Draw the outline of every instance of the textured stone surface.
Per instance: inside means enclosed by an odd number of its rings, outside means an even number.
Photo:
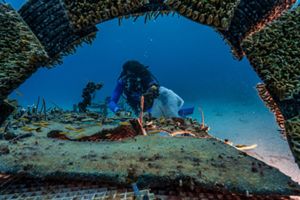
[[[200,1],[194,0],[190,1],[170,0],[164,2],[151,0],[150,1],[138,0],[129,0],[106,1],[107,2],[89,0],[85,1],[75,0],[77,1],[69,0],[64,0],[65,4],[72,22],[75,27],[79,29],[97,24],[107,20],[135,13],[156,12],[154,15],[159,15],[163,11],[174,11],[194,21],[221,29],[227,29],[234,14],[234,11],[239,4],[239,0],[231,0],[221,1],[217,0],[211,1],[206,1],[202,0]]]
[[[4,99],[15,89],[34,73],[40,65],[43,65],[45,60],[47,60],[47,54],[43,47],[27,25],[26,24],[19,15],[11,6],[4,4],[0,4],[0,100]]]
[[[51,64],[60,63],[63,56],[65,56],[74,53],[77,46],[83,43],[91,44],[93,40],[96,36],[97,28],[93,26],[78,30],[74,30],[69,20],[63,3],[59,0],[45,0],[41,1],[37,0],[30,0],[25,3],[22,7],[19,12],[20,14],[40,41],[45,48],[48,54],[51,59]]]
[[[299,166],[300,154],[297,141],[300,133],[300,124],[296,122],[299,118],[300,112],[300,51],[299,47],[300,35],[300,29],[299,25],[300,19],[300,6],[297,9],[291,12],[287,12],[279,18],[268,25],[263,29],[247,38],[242,44],[243,47],[253,67],[259,76],[265,83],[268,90],[279,107],[285,119],[288,127],[286,131],[288,140],[292,151]]]
[[[280,101],[294,98],[294,96],[300,92],[300,51],[299,47],[300,35],[300,28],[299,24],[300,20],[300,7],[295,11],[286,13],[281,17],[279,19],[268,25],[262,30],[247,38],[242,45],[252,65],[262,80],[266,83],[269,90],[272,94],[276,96]]]
[[[100,1],[88,0],[84,1],[78,0],[64,0],[70,19],[74,27],[78,29],[83,29],[81,28],[92,26],[98,23],[117,17],[131,14],[133,11],[138,9],[144,6],[148,2],[143,0],[128,0],[106,1]]]
[[[211,26],[215,28],[224,29],[228,29],[229,26],[234,15],[234,11],[238,6],[241,0],[213,0],[209,1],[201,0],[167,0],[166,3],[170,8],[170,9],[174,10],[178,12],[182,15],[190,19],[199,23]]]
[[[151,14],[145,16],[145,21],[149,18],[155,17],[164,12],[175,11],[193,20],[225,30],[230,24],[229,30],[223,33],[226,40],[228,40],[237,54],[246,53],[255,70],[264,82],[274,101],[279,107],[284,118],[288,120],[299,116],[300,108],[300,76],[299,29],[299,8],[295,11],[285,14],[277,20],[265,27],[261,26],[277,17],[295,1],[293,0],[276,0],[264,1],[242,0],[234,14],[238,1],[234,0],[222,1],[217,0],[207,1],[177,1],[169,0],[164,2],[158,1],[148,1],[132,0],[106,1],[78,0],[74,1],[68,0],[30,0],[21,8],[20,12],[30,29],[24,22],[17,13],[8,6],[1,4],[0,11],[0,46],[0,64],[1,68],[0,77],[0,100],[4,99],[16,88],[35,72],[39,65],[44,65],[46,60],[53,64],[60,62],[62,56],[74,53],[75,48],[83,42],[90,43],[95,36],[96,29],[94,25],[116,17],[129,16],[139,16],[146,12]],[[299,153],[292,145],[292,150],[299,163]],[[242,44],[244,52],[240,50],[240,42],[248,36]],[[288,139],[290,133],[287,131]],[[51,59],[48,61],[48,54]],[[234,13],[232,24],[231,22]]]
[[[161,187],[162,182],[165,187],[189,186],[192,184],[196,187],[200,187],[205,189],[234,192],[245,194],[247,190],[251,194],[278,194],[282,195],[291,194],[300,194],[299,186],[288,177],[276,169],[268,166],[264,163],[249,156],[222,142],[212,138],[207,139],[201,138],[176,138],[153,136],[141,136],[118,142],[78,142],[50,139],[42,132],[32,137],[27,138],[15,143],[10,143],[9,148],[10,154],[0,156],[0,173],[20,173],[28,175],[32,177],[43,177],[65,179],[63,178],[83,180],[100,180],[114,185],[119,184],[124,186],[136,181],[140,187]],[[7,141],[0,141],[0,145],[6,145]]]
[[[300,166],[300,115],[298,116],[293,118],[286,121],[286,129],[288,133],[288,140],[293,153],[297,163],[298,163],[298,166]]]
[[[274,115],[275,118],[278,125],[281,130],[281,132],[285,138],[286,135],[285,128],[285,122],[284,117],[279,107],[274,100],[268,91],[265,84],[258,84],[256,87],[259,95],[262,100],[269,109]]]
[[[241,0],[239,5],[234,14],[232,21],[228,30],[219,30],[219,31],[230,46],[231,46],[233,54],[240,60],[243,56],[243,51],[241,47],[241,43],[245,37],[251,33],[256,31],[261,28],[267,23],[279,17],[282,12],[290,7],[296,0]]]

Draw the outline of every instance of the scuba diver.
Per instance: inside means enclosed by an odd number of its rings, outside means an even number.
[[[140,113],[141,97],[144,96],[144,112],[148,112],[152,116],[157,118],[162,116],[167,118],[174,117],[184,117],[188,115],[193,113],[194,108],[180,109],[183,105],[183,100],[176,94],[173,91],[161,86],[158,81],[148,69],[148,66],[145,66],[139,62],[134,60],[127,61],[123,66],[123,69],[118,79],[118,81],[110,100],[109,105],[110,110],[119,116],[125,116],[130,114],[124,110],[117,104],[122,94],[123,94],[128,104],[132,109],[137,116]]]

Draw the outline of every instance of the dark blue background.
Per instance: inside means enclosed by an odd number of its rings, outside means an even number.
[[[48,100],[64,106],[70,106],[75,102],[79,102],[82,89],[88,81],[104,82],[105,86],[98,96],[99,100],[110,94],[114,86],[122,65],[127,59],[136,59],[150,66],[162,85],[172,89],[189,102],[198,102],[204,100],[220,101],[224,100],[237,101],[246,101],[254,97],[254,87],[259,80],[246,59],[240,62],[232,57],[229,46],[225,44],[220,35],[211,28],[191,21],[182,17],[168,17],[164,16],[154,21],[149,21],[146,25],[141,17],[136,23],[131,19],[123,21],[120,27],[116,19],[97,26],[99,30],[97,37],[92,46],[85,45],[77,50],[77,54],[64,58],[64,64],[51,69],[41,69],[22,85],[18,90],[24,95],[20,97],[16,96],[22,104],[33,104],[38,96],[43,96]],[[6,1],[12,3],[15,8],[19,8],[24,1]]]

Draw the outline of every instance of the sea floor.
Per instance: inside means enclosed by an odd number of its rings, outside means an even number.
[[[202,119],[198,107],[201,107],[204,113],[205,118],[205,122],[210,128],[209,133],[215,137],[222,139],[228,139],[235,144],[244,144],[248,145],[257,144],[257,148],[247,152],[250,155],[267,163],[268,164],[277,168],[284,173],[292,177],[293,180],[300,183],[300,170],[294,161],[294,159],[290,150],[286,139],[280,134],[278,126],[273,115],[264,104],[257,96],[244,101],[212,98],[214,99],[206,99],[204,98],[197,102],[186,102],[185,107],[195,106],[195,112],[191,117],[199,120],[200,122]],[[63,109],[71,109],[70,105],[64,105]]]
[[[268,164],[277,168],[284,173],[292,177],[293,180],[300,183],[300,171],[295,162],[286,140],[281,135],[273,115],[259,98],[255,101],[242,102],[238,101],[227,101],[202,99],[201,104],[197,103],[186,103],[189,105],[196,105],[195,113],[191,116],[201,120],[201,115],[198,109],[198,105],[203,109],[205,116],[205,122],[210,128],[210,134],[221,139],[228,139],[235,144],[244,144],[249,145],[254,144],[258,145],[256,149],[246,152],[249,154],[267,163]]]
[[[207,99],[203,98],[196,102],[186,102],[185,105],[187,107],[192,105],[196,108],[194,113],[191,117],[201,121],[201,114],[198,109],[199,105],[205,114],[205,122],[210,128],[209,133],[215,137],[222,139],[229,139],[234,145],[239,144],[244,144],[248,145],[257,144],[257,148],[247,151],[248,154],[267,163],[268,164],[277,168],[282,172],[291,177],[296,182],[300,183],[300,171],[295,162],[287,142],[280,133],[273,115],[264,104],[258,96],[246,100],[246,101],[213,98]],[[66,105],[58,104],[65,109],[71,109],[70,105]]]
[[[32,117],[25,116],[18,119],[12,119],[4,138],[8,137],[11,130],[18,136],[24,135],[22,139],[16,137],[10,141],[4,140],[0,141],[2,152],[0,159],[0,173],[17,173],[21,171],[28,176],[37,177],[46,177],[55,179],[90,180],[100,180],[114,184],[126,185],[135,180],[142,187],[162,187],[158,183],[163,181],[165,186],[175,187],[208,188],[217,191],[221,190],[243,194],[248,193],[256,195],[278,194],[282,195],[299,194],[299,187],[291,181],[290,177],[285,176],[277,170],[215,138],[211,138],[207,133],[207,128],[189,119],[159,119],[155,120],[144,118],[144,129],[150,135],[142,136],[142,130],[138,125],[138,121],[133,119],[125,121],[117,118],[110,118],[102,119],[94,113],[74,113],[58,111],[52,111],[47,115],[48,120],[35,122],[28,120],[33,118],[40,119],[43,115],[36,114]],[[175,137],[166,137],[159,134],[163,130]],[[177,137],[184,132],[195,137]],[[137,136],[132,139],[122,140],[122,138]]]

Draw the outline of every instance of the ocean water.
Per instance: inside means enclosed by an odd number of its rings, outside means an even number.
[[[261,81],[252,68],[247,60],[238,61],[234,59],[230,52],[230,48],[216,31],[206,26],[195,23],[183,17],[176,16],[160,17],[156,20],[148,21],[145,25],[143,17],[135,22],[131,19],[123,20],[121,27],[115,19],[98,25],[99,31],[96,39],[92,45],[84,45],[77,49],[76,54],[64,58],[64,63],[51,69],[40,69],[18,89],[18,93],[13,93],[10,97],[18,99],[19,103],[25,107],[34,104],[39,96],[44,98],[49,106],[55,104],[67,109],[71,109],[73,104],[78,103],[81,99],[82,90],[88,81],[103,82],[105,87],[98,92],[95,101],[100,102],[110,95],[114,88],[123,63],[128,60],[133,59],[138,60],[149,67],[152,72],[163,86],[171,89],[183,98],[187,106],[192,105],[196,107],[193,117],[201,119],[197,108],[201,107],[205,115],[205,123],[211,127],[210,133],[218,138],[231,140],[235,144],[258,144],[252,155],[278,168],[285,173],[291,176],[295,180],[300,182],[300,173],[294,162],[286,141],[281,137],[273,115],[265,106],[258,96],[254,86]],[[5,1],[11,3],[17,10],[25,1]]]

